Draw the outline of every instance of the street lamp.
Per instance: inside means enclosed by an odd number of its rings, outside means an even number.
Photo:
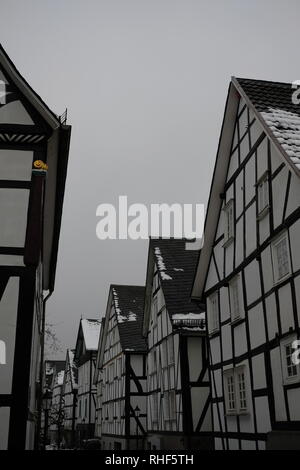
[[[139,445],[138,434],[138,419],[140,415],[140,411],[141,411],[139,407],[137,405],[134,410],[134,411],[136,418],[136,449],[138,450]]]
[[[44,430],[44,449],[46,448],[47,440],[48,423],[49,415],[49,411],[51,407],[52,395],[53,394],[49,391],[51,390],[46,390],[46,391],[43,395],[42,399],[43,403],[43,407],[45,415]]]

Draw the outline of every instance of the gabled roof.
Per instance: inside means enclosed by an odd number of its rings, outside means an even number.
[[[153,252],[161,283],[166,303],[167,310],[172,318],[174,314],[181,314],[200,313],[199,307],[190,299],[190,291],[194,276],[199,254],[199,250],[186,250],[186,239],[150,239],[150,248]]]
[[[123,350],[146,351],[147,347],[145,339],[142,335],[142,328],[144,312],[144,300],[145,288],[141,286],[111,285],[112,299],[116,314],[121,345]]]
[[[55,376],[54,387],[58,386],[62,386],[64,381],[64,375],[65,371],[64,370],[60,370],[62,371],[57,372]]]
[[[42,99],[32,88],[25,79],[20,73],[13,62],[8,55],[0,43],[0,63],[1,67],[12,81],[20,90],[29,101],[35,108],[48,124],[54,129],[58,128],[60,126],[60,122],[58,116],[52,111],[50,109]]]
[[[43,385],[44,389],[50,389],[52,385],[54,376],[59,372],[65,369],[65,364],[67,363],[63,360],[45,360],[44,365],[44,383]]]
[[[76,363],[80,358],[83,352],[85,348],[85,352],[90,352],[97,351],[98,347],[99,338],[101,323],[98,319],[81,319],[79,325],[74,355],[74,359]]]
[[[96,385],[99,379],[99,373],[101,369],[100,362],[101,354],[101,350],[104,336],[105,328],[105,317],[102,317],[100,321],[101,321],[100,335],[99,336],[98,349],[96,363],[95,371],[94,372],[93,383]]]
[[[204,231],[204,244],[200,254],[192,291],[192,298],[202,302],[206,276],[210,261],[213,241],[215,237],[220,210],[222,203],[221,195],[225,185],[228,167],[230,160],[230,153],[236,115],[240,98],[242,97],[261,125],[265,133],[277,148],[283,161],[296,175],[300,176],[300,105],[294,104],[292,98],[294,90],[290,84],[233,77],[230,83],[228,93],[218,147],[206,216]]]
[[[300,176],[300,104],[293,103],[292,97],[294,90],[291,84],[258,80],[239,78],[233,78],[233,82],[239,92],[244,98],[248,105],[252,107],[268,135],[285,158],[288,165]]]
[[[18,70],[0,43],[0,71],[7,77],[9,84],[14,86],[40,117],[44,124],[46,123],[51,135],[48,135],[47,159],[48,169],[45,189],[43,223],[43,288],[51,292],[54,290],[59,240],[65,188],[71,132],[71,126],[61,124],[59,117],[53,112],[50,109],[42,99],[31,87]]]
[[[167,310],[173,325],[192,326],[196,328],[205,329],[205,316],[203,312],[196,303],[191,301],[190,294],[199,255],[199,250],[194,250],[186,249],[187,239],[176,239],[152,238],[149,243],[149,247],[146,288],[147,296],[151,296],[152,290],[152,279],[154,264],[157,266],[159,277],[165,300]],[[144,330],[144,334],[146,334],[150,311],[150,303],[145,302],[145,315],[147,309],[147,318],[145,318]]]
[[[81,319],[81,323],[86,350],[91,351],[95,351],[97,350],[101,324],[100,321],[93,319]]]

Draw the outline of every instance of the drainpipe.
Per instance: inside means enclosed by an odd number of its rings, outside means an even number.
[[[41,423],[42,409],[43,384],[44,370],[44,360],[45,338],[45,321],[46,303],[52,294],[52,292],[49,292],[43,301],[42,325],[41,338],[41,355],[40,360],[39,381],[40,385],[37,403],[37,412],[38,414],[37,427],[35,439],[35,450],[39,450],[40,444]]]

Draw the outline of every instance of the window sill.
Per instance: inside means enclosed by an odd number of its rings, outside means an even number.
[[[235,326],[236,326],[243,323],[245,321],[245,317],[239,317],[235,319],[230,321],[230,325]]]
[[[245,411],[241,412],[229,412],[225,413],[225,416],[228,417],[245,416],[249,416],[250,414],[250,412],[248,411]]]
[[[270,207],[271,206],[266,206],[262,211],[258,213],[257,217],[257,221],[259,221],[265,218],[265,216],[269,213]]]
[[[219,328],[218,330],[211,331],[209,334],[209,338],[213,338],[219,336],[220,332]]]
[[[224,242],[222,246],[224,248],[226,248],[232,244],[234,239],[234,236],[232,236],[225,241]]]
[[[290,273],[289,273],[283,277],[278,280],[275,280],[274,278],[274,286],[277,286],[289,279],[292,275],[291,271]]]
[[[290,378],[284,378],[283,381],[283,385],[286,386],[298,383],[300,382],[300,375],[297,375],[297,376]]]

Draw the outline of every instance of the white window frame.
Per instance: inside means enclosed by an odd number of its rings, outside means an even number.
[[[226,204],[223,210],[224,216],[224,246],[227,246],[234,238],[234,222],[235,224],[234,217],[234,200],[230,199]]]
[[[286,231],[282,233],[271,242],[272,255],[273,267],[273,271],[274,283],[276,284],[281,282],[286,279],[292,274],[290,253],[289,242],[288,234]],[[287,254],[288,272],[280,277],[279,273],[279,267],[278,258],[277,247],[284,239],[286,243]]]
[[[257,183],[257,209],[258,217],[261,218],[265,216],[268,213],[269,209],[269,183],[268,172],[265,172],[259,179]]]
[[[229,283],[229,289],[230,307],[230,311],[231,323],[234,323],[238,321],[243,318],[244,318],[244,312],[243,299],[242,292],[241,279],[239,274],[233,278]],[[238,312],[234,307],[235,303],[236,305],[236,299],[238,302]],[[236,293],[238,297],[234,298],[235,294],[234,289],[238,289]]]
[[[281,362],[282,370],[283,384],[287,384],[296,383],[300,381],[300,364],[292,364],[289,366],[294,368],[296,373],[295,375],[289,375],[288,370],[287,358],[286,349],[288,346],[292,346],[293,342],[297,340],[297,338],[296,334],[292,334],[294,335],[290,335],[282,340],[281,340],[280,344]],[[292,348],[292,353],[297,351],[296,350],[299,349],[298,345],[296,349]]]
[[[218,292],[214,293],[208,297],[208,318],[209,334],[212,334],[218,332],[220,328],[219,319],[219,299]]]
[[[225,403],[226,415],[242,415],[249,414],[249,389],[247,371],[246,365],[241,365],[236,367],[224,370],[223,374],[225,395]],[[231,383],[231,391],[229,391],[228,384],[229,386],[228,379]],[[243,381],[240,380],[241,376],[243,376]],[[230,406],[233,401],[234,406]]]

